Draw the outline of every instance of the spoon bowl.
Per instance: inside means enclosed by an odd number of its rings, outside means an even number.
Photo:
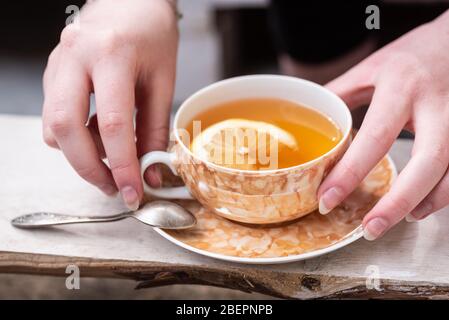
[[[136,211],[131,213],[132,217],[144,223],[158,228],[167,229],[185,229],[193,227],[196,223],[196,219],[194,215],[180,205],[168,201],[158,200],[156,201],[149,202]]]

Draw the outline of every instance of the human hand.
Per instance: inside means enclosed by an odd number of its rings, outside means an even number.
[[[449,10],[437,19],[415,29],[376,52],[341,76],[329,83],[327,87],[338,95],[352,108],[371,102],[370,106],[360,129],[353,142],[344,156],[327,177],[319,188],[320,212],[325,214],[335,207],[352,192],[373,167],[383,158],[403,128],[416,133],[411,159],[399,176],[388,193],[376,204],[363,220],[364,235],[367,240],[375,240],[405,217],[410,221],[415,221],[423,218],[449,204],[449,175],[448,170],[449,160]]]
[[[85,5],[81,11],[79,25],[70,24],[62,32],[60,41],[49,57],[44,76],[43,136],[47,144],[61,150],[69,162],[81,177],[93,184],[110,196],[119,190],[127,206],[133,210],[137,209],[143,194],[138,157],[148,151],[165,149],[167,144],[170,114],[175,75],[178,34],[176,18],[173,8],[167,0],[132,0],[122,1],[96,0]],[[144,178],[154,187],[160,185],[159,172],[150,167]],[[88,121],[89,111],[89,98],[91,92],[95,93],[97,114]],[[135,106],[137,110],[135,129],[133,124]],[[108,158],[109,167],[101,160],[103,156]]]

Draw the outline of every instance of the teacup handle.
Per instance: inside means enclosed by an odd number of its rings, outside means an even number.
[[[194,199],[186,187],[187,186],[152,188],[146,183],[144,178],[144,174],[147,168],[153,164],[157,163],[161,163],[166,165],[170,168],[174,175],[178,176],[178,174],[175,167],[174,168],[175,153],[171,153],[160,151],[154,151],[147,153],[140,158],[141,175],[144,182],[144,188],[147,193],[151,195],[155,196],[159,198],[170,199]]]

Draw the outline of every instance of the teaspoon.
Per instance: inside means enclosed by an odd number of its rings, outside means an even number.
[[[75,216],[44,212],[38,212],[24,215],[16,218],[11,221],[12,225],[19,228],[37,228],[58,225],[82,223],[101,222],[107,222],[120,220],[131,217],[153,227],[168,229],[185,229],[193,227],[196,223],[196,219],[193,214],[179,205],[172,202],[160,200],[147,203],[135,211],[130,211],[108,216]]]

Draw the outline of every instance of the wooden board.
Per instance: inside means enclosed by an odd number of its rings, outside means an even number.
[[[402,223],[380,240],[373,242],[361,240],[338,251],[315,259],[283,265],[259,266],[228,263],[200,256],[177,247],[164,239],[151,229],[135,221],[129,220],[113,223],[71,226],[50,229],[30,231],[12,228],[9,221],[16,216],[24,213],[44,210],[72,214],[109,214],[125,210],[120,200],[108,198],[78,177],[70,167],[60,152],[46,147],[41,138],[40,119],[35,117],[0,116],[0,272],[65,275],[66,265],[74,263],[81,268],[81,276],[122,277],[136,279],[141,287],[180,283],[198,283],[265,293],[281,297],[300,298],[369,297],[448,298],[449,291],[449,210],[445,209],[425,221],[417,223]],[[397,140],[391,152],[398,168],[402,168],[409,158],[412,142]],[[366,282],[374,272],[379,274],[381,291],[367,288]]]

